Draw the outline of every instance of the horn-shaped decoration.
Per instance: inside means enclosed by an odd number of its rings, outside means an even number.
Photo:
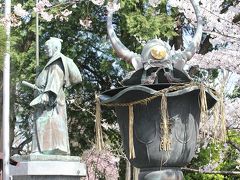
[[[139,54],[134,53],[124,46],[122,42],[120,41],[115,32],[112,24],[112,20],[113,12],[109,10],[107,20],[107,29],[109,37],[113,47],[115,50],[118,56],[127,62],[132,64],[134,66],[135,70],[137,70],[143,67],[143,62],[141,61],[145,58]],[[197,1],[198,0],[190,0],[195,12],[197,20],[197,29],[192,41],[187,48],[183,51],[172,56],[177,56],[181,59],[183,64],[187,61],[191,59],[194,54],[195,54],[199,47],[202,36],[203,22],[202,18],[200,14],[199,5]],[[180,69],[182,69],[182,65],[180,65]],[[115,3],[117,3],[117,0],[115,0],[114,4]]]
[[[183,58],[184,56],[185,61],[187,61],[191,59],[198,49],[201,41],[202,36],[203,22],[202,16],[200,15],[199,4],[197,1],[198,0],[190,0],[195,12],[197,21],[197,27],[196,32],[191,43],[189,45],[182,53]]]
[[[107,29],[109,37],[113,47],[115,50],[118,56],[127,62],[132,64],[136,70],[141,68],[142,66],[141,61],[141,57],[140,55],[135,53],[131,51],[122,44],[122,43],[117,36],[114,30],[112,23],[112,18],[113,12],[108,12],[107,25]]]

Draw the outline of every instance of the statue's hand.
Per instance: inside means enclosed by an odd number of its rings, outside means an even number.
[[[49,102],[49,97],[47,93],[44,93],[41,98],[41,103],[45,105],[47,105]]]

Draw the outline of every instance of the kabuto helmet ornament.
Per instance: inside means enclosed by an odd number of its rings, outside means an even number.
[[[127,62],[132,64],[135,70],[143,69],[146,70],[150,67],[157,67],[163,69],[167,68],[171,70],[176,69],[186,74],[187,73],[183,70],[184,64],[185,66],[186,61],[190,60],[197,50],[198,50],[202,35],[203,20],[200,14],[199,6],[196,0],[190,0],[195,12],[197,20],[197,25],[196,32],[191,42],[185,50],[181,51],[180,50],[176,51],[172,50],[167,42],[165,42],[160,39],[153,39],[147,42],[142,51],[141,55],[129,50],[119,39],[116,34],[113,27],[112,21],[113,11],[108,12],[107,25],[107,29],[108,33],[111,43],[117,54],[121,58]]]

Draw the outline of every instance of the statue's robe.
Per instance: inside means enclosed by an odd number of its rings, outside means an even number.
[[[35,108],[34,119],[33,140],[32,153],[37,152],[45,154],[70,155],[69,142],[67,123],[67,118],[65,97],[64,88],[71,85],[71,81],[68,70],[72,68],[67,67],[67,61],[73,61],[60,53],[51,58],[47,64],[37,78],[35,85],[43,92],[38,92],[36,97],[31,103]],[[49,97],[49,102],[46,106],[41,103],[41,96],[45,93],[47,93]],[[81,82],[81,76],[79,70],[75,68],[79,72],[75,72],[75,74],[79,74],[78,81]]]

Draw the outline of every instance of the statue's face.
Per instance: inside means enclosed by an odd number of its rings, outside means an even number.
[[[50,58],[54,55],[54,50],[52,45],[50,44],[46,44],[45,47],[45,51],[46,55]]]

